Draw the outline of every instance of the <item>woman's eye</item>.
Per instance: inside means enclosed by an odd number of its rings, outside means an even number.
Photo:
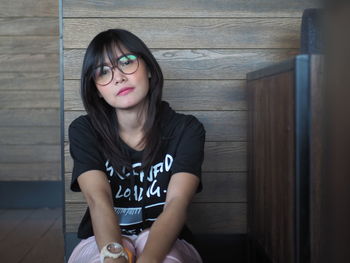
[[[111,71],[109,67],[104,67],[102,68],[101,69],[99,74],[100,76],[104,75],[109,74],[110,70]]]
[[[122,66],[126,66],[132,63],[131,61],[127,60],[128,61],[123,61],[120,63]]]
[[[126,55],[128,56],[124,56],[119,59],[119,64],[122,66],[127,66],[134,63],[136,60],[137,59],[135,55]]]

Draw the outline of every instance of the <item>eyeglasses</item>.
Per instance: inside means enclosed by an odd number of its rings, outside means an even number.
[[[117,59],[117,62],[115,67],[113,67],[106,65],[102,65],[95,68],[93,75],[96,84],[102,85],[104,86],[110,84],[114,77],[114,68],[116,67],[121,73],[129,75],[134,73],[137,71],[139,64],[138,56],[133,54],[125,54]]]

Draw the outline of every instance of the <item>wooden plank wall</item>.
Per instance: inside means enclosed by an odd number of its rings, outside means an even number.
[[[245,77],[246,73],[292,56],[298,53],[302,9],[317,6],[317,0],[302,1],[274,0],[259,1],[225,0],[205,1],[187,0],[173,1],[169,0],[131,1],[63,0],[63,9],[65,121],[65,131],[73,119],[84,113],[79,94],[79,78],[84,51],[88,43],[98,32],[110,28],[123,28],[131,31],[144,40],[160,63],[165,76],[164,99],[168,101],[175,110],[196,115],[205,125],[207,132],[203,173],[204,191],[197,196],[190,212],[190,225],[195,232],[216,233],[246,233],[246,177],[247,173],[246,156],[246,133],[247,111],[245,91]],[[69,144],[66,132],[65,137],[66,219],[66,232],[75,232],[85,207],[81,194],[72,193],[68,190],[72,165],[68,150]]]
[[[58,0],[12,0],[0,2],[0,132],[0,181],[61,181],[60,168],[59,101],[59,41]]]

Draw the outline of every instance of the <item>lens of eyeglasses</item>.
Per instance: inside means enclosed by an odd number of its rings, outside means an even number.
[[[138,68],[139,64],[137,56],[132,54],[128,54],[118,58],[117,63],[117,67],[122,73],[127,74],[132,74],[136,72]],[[112,67],[106,65],[102,65],[102,66],[96,68],[94,72],[94,78],[96,83],[101,85],[105,85],[109,84],[112,80],[114,75]]]
[[[112,68],[108,66],[102,66],[100,67],[99,67],[95,70],[94,77],[96,83],[102,85],[106,85],[112,80],[113,76]]]
[[[120,57],[117,62],[117,66],[123,73],[127,74],[131,74],[135,72],[138,68],[138,60],[136,55],[131,54],[127,54],[127,55]]]

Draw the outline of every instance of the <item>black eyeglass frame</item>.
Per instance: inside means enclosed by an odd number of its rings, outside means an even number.
[[[105,86],[111,83],[114,78],[114,69],[116,68],[122,73],[126,75],[131,75],[135,73],[138,70],[139,66],[139,55],[131,53],[126,53],[116,59],[117,63],[116,62],[116,66],[103,65],[103,64],[98,66],[93,69],[92,73],[92,77],[97,84],[103,86]],[[123,71],[123,70],[118,67],[119,64],[118,63],[120,59],[124,57],[129,57],[127,56],[132,55],[136,57],[137,66],[135,70],[136,71],[130,72],[132,73],[127,73]],[[112,76],[109,82],[105,84],[101,84],[96,82],[95,74],[94,74],[97,69],[101,67],[101,66],[105,67],[109,67],[111,69],[112,75]]]

